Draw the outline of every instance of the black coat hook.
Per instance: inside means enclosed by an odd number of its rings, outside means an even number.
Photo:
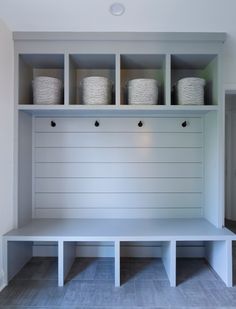
[[[94,124],[96,126],[94,127],[99,127],[100,123],[96,120]]]
[[[56,122],[52,121],[51,122],[51,127],[56,127]]]
[[[139,121],[138,124],[139,127],[142,127],[143,126],[143,122],[141,121]]]
[[[188,124],[187,121],[183,121],[185,122],[181,122],[183,123],[181,124],[184,129]]]

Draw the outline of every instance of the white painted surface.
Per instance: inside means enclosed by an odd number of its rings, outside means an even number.
[[[156,117],[155,118],[153,114],[153,118],[141,117],[142,118],[130,117],[125,117],[120,120],[113,117],[111,118],[104,118],[98,117],[98,119],[93,117],[89,118],[71,118],[52,118],[48,117],[43,118],[37,117],[35,120],[35,132],[39,133],[42,132],[65,132],[69,133],[78,132],[92,133],[97,132],[125,132],[123,133],[132,132],[143,132],[147,133],[154,132],[183,132],[202,133],[203,124],[200,117],[176,117],[175,114],[171,122],[169,117]],[[96,128],[94,126],[94,122],[99,119],[100,126]],[[56,121],[56,127],[51,127],[51,120]],[[141,119],[143,123],[143,128],[138,127],[138,123]],[[184,128],[180,125],[185,121],[189,124]]]
[[[32,181],[32,153],[33,149],[32,144],[32,117],[26,113],[20,111],[18,122],[19,131],[18,140],[19,145],[18,150],[18,163],[16,162],[18,170],[18,189],[17,193],[18,199],[17,206],[18,204],[17,213],[17,222],[18,226],[22,226],[28,222],[32,219],[32,190],[33,186]]]
[[[230,240],[226,240],[228,241],[224,241],[208,242],[206,244],[206,257],[208,261],[208,262],[211,266],[217,273],[222,279],[225,283],[227,287],[232,287],[233,282],[232,271],[233,267],[232,262],[232,241]],[[221,262],[224,261],[223,263]]]
[[[94,127],[95,118],[45,118],[35,117],[35,169],[35,217],[63,217],[96,218],[133,218],[180,217],[198,217],[202,215],[203,202],[202,198],[203,182],[203,138],[202,117],[141,118],[144,124],[142,128],[138,127],[139,118],[99,118],[100,125],[98,128]],[[185,120],[188,124],[185,129],[181,125]],[[52,120],[56,123],[56,127],[51,127]]]
[[[58,286],[62,287],[64,284],[66,277],[67,276],[74,261],[75,257],[75,243],[73,242],[69,242],[59,241],[58,244]]]
[[[115,286],[118,287],[120,286],[120,241],[115,241],[114,246],[114,250],[115,266]]]
[[[59,242],[58,286],[63,286],[65,275],[69,270],[75,255],[75,249],[74,244],[69,242],[86,241],[105,241],[114,242],[115,246],[115,286],[120,286],[120,242],[133,241],[165,241],[162,253],[163,262],[169,278],[171,287],[176,285],[176,241],[196,241],[203,240],[210,244],[207,247],[206,256],[211,266],[220,276],[227,286],[232,286],[232,242],[235,238],[235,235],[226,229],[221,229],[217,228],[204,219],[178,220],[179,219],[151,220],[87,220],[57,220],[53,220],[35,220],[24,227],[10,232],[4,236],[4,240],[8,242],[9,249],[14,243],[14,252],[9,251],[8,259],[10,260],[9,265],[15,270],[19,265],[12,260],[15,256],[16,251],[20,246],[28,241],[30,247],[30,241],[54,241]],[[17,252],[23,257],[27,254],[27,250]],[[14,273],[8,272],[9,278]],[[65,248],[63,242],[67,242]]]
[[[148,134],[142,133],[130,133],[128,132],[123,134],[118,132],[114,133],[108,133],[106,132],[102,134],[96,133],[91,133],[89,139],[87,133],[65,133],[63,132],[59,134],[49,132],[48,134],[40,133],[36,133],[35,140],[35,146],[38,147],[94,147],[94,148],[99,147],[148,147],[202,147],[202,138],[201,133],[191,133],[187,134],[183,140],[183,134],[174,132],[170,134],[168,133],[152,133]]]
[[[218,228],[204,219],[35,219],[28,224],[21,228],[13,230],[5,235],[6,239],[10,240],[57,241],[58,239],[68,241],[112,241],[116,240],[125,241],[153,241],[178,240],[189,241],[194,240],[198,241],[205,240],[222,240],[235,238],[235,234],[224,228]]]
[[[168,242],[164,242],[162,246],[162,258],[163,264],[165,268],[166,272],[170,282],[170,286],[173,287],[177,286],[176,285],[176,243],[175,241],[172,241]]]
[[[221,227],[220,221],[221,207],[223,207],[220,202],[220,192],[221,188],[219,182],[219,159],[218,146],[219,140],[217,136],[218,132],[218,122],[217,113],[211,112],[213,113],[208,113],[205,117],[205,132],[204,139],[205,137],[204,160],[204,169],[205,191],[204,193],[205,199],[204,217],[217,227]]]
[[[200,218],[202,215],[202,208],[198,207],[194,208],[190,208],[184,207],[182,208],[178,207],[177,210],[173,207],[167,208],[142,208],[142,211],[137,211],[138,209],[134,207],[129,209],[121,208],[111,209],[113,208],[101,208],[95,212],[93,208],[85,208],[53,209],[35,209],[35,218],[57,218],[61,219],[66,218],[81,218],[88,219],[86,218],[97,219],[107,219],[112,218],[114,219],[119,218],[123,219],[130,218],[136,219],[149,218]]]
[[[14,224],[13,197],[13,125],[14,121],[13,100],[13,47],[12,34],[2,21],[0,19],[0,97],[0,106],[1,110],[0,117],[0,142],[1,146],[0,157],[0,214],[0,283],[0,291],[3,286],[3,279],[4,275],[3,273],[2,246],[1,235],[13,228]]]

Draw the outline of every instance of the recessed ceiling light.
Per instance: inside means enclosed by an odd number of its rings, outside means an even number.
[[[124,14],[125,10],[125,8],[123,4],[121,3],[113,3],[110,7],[110,9],[109,10],[112,15],[116,16],[120,16]]]

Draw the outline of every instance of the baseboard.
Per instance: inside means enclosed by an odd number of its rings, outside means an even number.
[[[135,257],[142,258],[149,257],[153,258],[157,257],[161,257],[161,253],[162,249],[161,246],[157,246],[147,245],[148,246],[140,245],[121,245],[121,257]],[[81,257],[114,257],[114,248],[112,244],[105,245],[103,244],[99,245],[95,244],[91,245],[81,244],[76,247],[76,256]],[[204,245],[198,244],[194,245],[184,246],[181,245],[177,246],[177,257],[192,258],[200,258],[205,256],[205,249]],[[54,244],[46,244],[41,243],[33,245],[33,256],[44,257],[42,256],[52,257],[56,257],[58,254],[58,247]]]

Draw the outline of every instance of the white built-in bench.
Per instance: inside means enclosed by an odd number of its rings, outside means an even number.
[[[217,228],[204,219],[36,219],[21,228],[15,229],[11,231],[3,236],[4,244],[4,253],[5,283],[7,283],[23,266],[32,256],[32,245],[34,241],[52,242],[56,242],[58,246],[58,285],[62,287],[75,258],[75,248],[77,242],[105,241],[114,243],[115,273],[115,286],[120,286],[120,246],[121,242],[152,241],[162,242],[162,260],[171,285],[176,287],[176,243],[179,241],[204,241],[205,245],[205,257],[209,264],[225,283],[228,287],[232,286],[232,241],[236,239],[236,235],[224,228],[222,229]]]

